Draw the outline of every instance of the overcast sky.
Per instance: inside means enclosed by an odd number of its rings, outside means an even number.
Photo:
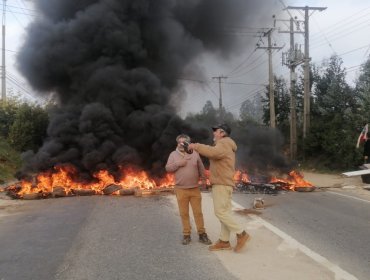
[[[255,45],[261,39],[250,32],[260,27],[273,27],[272,15],[275,14],[277,19],[289,19],[291,15],[299,20],[304,20],[304,12],[290,10],[290,14],[286,11],[282,11],[283,5],[294,6],[328,7],[323,11],[310,12],[310,55],[313,63],[321,64],[326,59],[335,53],[341,57],[347,70],[347,81],[352,84],[356,78],[361,65],[370,53],[370,6],[370,2],[365,0],[347,1],[328,0],[308,1],[285,1],[274,1],[274,6],[270,9],[268,21],[261,22],[256,26],[247,26],[243,28],[235,29],[234,36],[240,36],[245,40],[246,48],[244,53],[236,55],[231,60],[221,61],[214,57],[206,58],[205,69],[208,84],[203,85],[195,82],[185,82],[188,93],[188,97],[183,106],[182,114],[185,115],[187,111],[199,112],[206,101],[211,100],[214,106],[218,106],[219,89],[217,81],[211,77],[222,76],[229,76],[222,85],[223,99],[224,106],[235,114],[239,113],[240,104],[248,98],[252,98],[268,84],[268,56],[266,51],[261,49],[255,50]],[[278,46],[286,46],[280,51],[273,51],[273,67],[275,74],[284,76],[288,81],[289,77],[289,70],[286,66],[282,66],[282,53],[289,49],[289,34],[281,33],[276,30],[273,35],[273,41]],[[302,44],[302,51],[304,51],[304,36],[296,33],[295,42]],[[282,32],[290,28],[281,21],[276,23]],[[261,46],[267,47],[267,38],[262,38]]]
[[[190,71],[179,78],[184,86],[183,100],[179,109],[179,115],[184,116],[189,112],[199,112],[207,100],[211,100],[216,108],[218,104],[218,83],[213,77],[224,75],[228,77],[222,85],[223,97],[223,104],[228,110],[238,115],[240,105],[244,100],[252,98],[262,90],[268,82],[268,57],[265,50],[254,48],[259,41],[260,46],[267,46],[267,38],[260,38],[257,33],[260,28],[273,27],[272,15],[281,20],[288,20],[290,16],[297,16],[297,20],[304,20],[304,12],[290,10],[290,14],[283,10],[284,6],[297,6],[328,7],[322,12],[316,11],[310,13],[310,55],[313,63],[320,64],[334,53],[341,57],[347,70],[347,81],[352,84],[356,78],[361,64],[365,62],[370,53],[370,2],[366,0],[343,1],[333,0],[302,1],[292,0],[262,0],[270,3],[262,10],[255,13],[261,15],[260,19],[245,26],[232,26],[227,30],[220,30],[227,36],[239,36],[243,48],[231,57],[221,60],[217,54],[207,54],[197,60],[197,66],[203,68],[204,77],[193,77]],[[6,19],[6,52],[7,88],[26,96],[32,95],[32,90],[18,73],[15,66],[15,57],[22,43],[27,25],[39,14],[34,9],[30,0],[7,0]],[[288,30],[288,26],[279,21],[273,35],[273,42],[278,46],[286,46],[280,51],[273,51],[273,65],[275,74],[282,75],[288,80],[289,76],[289,69],[281,64],[282,52],[287,51],[289,44],[289,34],[279,33],[278,31]],[[295,41],[303,46],[303,35],[295,34]]]

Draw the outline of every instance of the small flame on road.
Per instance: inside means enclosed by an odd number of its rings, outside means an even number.
[[[288,177],[285,179],[274,177],[271,179],[270,183],[281,183],[286,184],[286,189],[294,191],[297,188],[303,188],[303,187],[307,188],[314,187],[312,184],[305,180],[304,179],[303,175],[297,171],[293,171],[295,170],[288,172]]]

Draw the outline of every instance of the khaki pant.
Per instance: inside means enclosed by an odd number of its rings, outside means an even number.
[[[220,221],[221,225],[221,230],[219,239],[223,241],[229,241],[231,232],[234,232],[238,234],[242,233],[243,230],[239,224],[235,222],[232,213],[232,195],[233,189],[231,186],[219,185],[212,185],[212,192],[214,207],[214,212],[216,216]]]
[[[175,191],[178,203],[183,229],[183,235],[191,235],[191,227],[189,213],[189,202],[193,212],[194,218],[198,233],[199,234],[205,233],[203,214],[202,215],[201,194],[200,190],[197,186],[196,188],[186,189],[182,189],[176,188]]]

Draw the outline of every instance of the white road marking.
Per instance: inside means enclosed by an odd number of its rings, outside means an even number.
[[[370,203],[370,201],[368,200],[363,199],[352,196],[339,193],[332,191],[328,191],[327,193],[335,194],[336,195],[350,198],[364,202],[369,203]]]
[[[250,217],[256,221],[260,222],[263,225],[281,238],[291,246],[298,249],[312,259],[325,267],[329,270],[333,272],[335,276],[335,280],[359,280],[355,276],[340,268],[339,266],[332,263],[327,259],[319,254],[313,251],[306,246],[300,243],[292,237],[266,221],[258,216],[249,214]],[[244,209],[245,207],[239,204],[234,201],[232,201],[234,208]]]

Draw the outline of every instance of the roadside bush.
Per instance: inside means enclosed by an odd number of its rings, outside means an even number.
[[[39,106],[35,105],[31,105],[24,103],[19,106],[15,116],[14,121],[10,127],[8,137],[8,141],[13,147],[19,151],[33,150],[37,150],[38,147],[40,147],[45,137],[48,123],[48,115],[46,111]]]

